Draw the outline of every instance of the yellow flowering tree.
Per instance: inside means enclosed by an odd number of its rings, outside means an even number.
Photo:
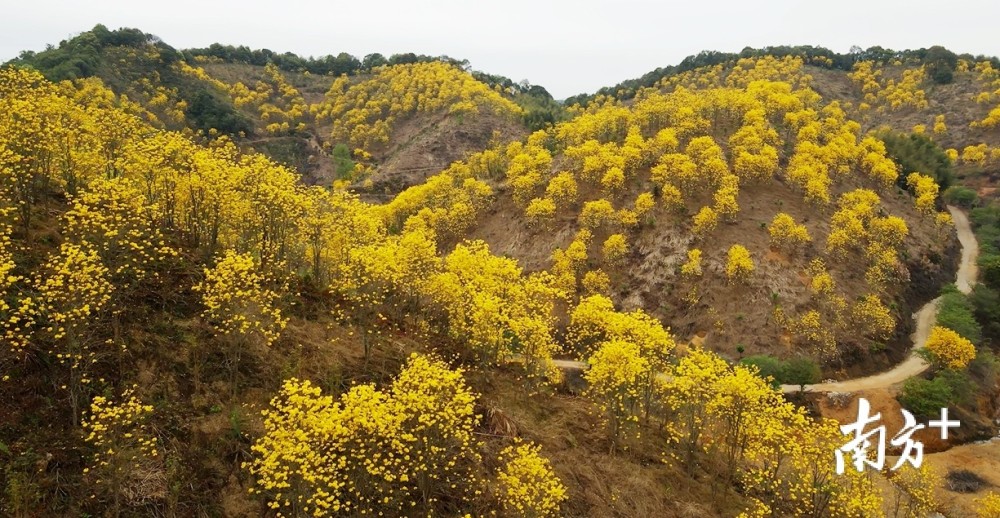
[[[664,328],[658,320],[639,309],[626,313],[615,311],[612,300],[600,294],[583,298],[571,314],[569,330],[569,339],[592,366],[596,360],[602,366],[600,370],[589,375],[599,378],[602,388],[592,393],[601,401],[602,409],[612,413],[609,422],[614,437],[621,425],[635,422],[635,416],[641,411],[648,417],[657,400],[656,393],[657,386],[656,377],[667,369],[676,344],[668,328]],[[615,361],[625,362],[629,365],[615,366]]]
[[[554,201],[558,208],[563,208],[567,207],[576,201],[577,197],[578,187],[574,175],[570,172],[563,171],[557,174],[550,179],[546,189],[546,197]]]
[[[84,389],[90,382],[88,370],[98,357],[101,327],[95,323],[95,318],[105,311],[115,287],[109,280],[109,272],[100,259],[99,254],[85,243],[81,246],[63,242],[58,252],[51,257],[34,283],[38,293],[37,300],[28,298],[22,300],[18,317],[26,322],[37,322],[35,336],[55,345],[56,358],[69,369],[68,381],[65,387],[69,393],[74,425],[78,422]]]
[[[935,207],[939,190],[937,182],[932,177],[915,172],[907,176],[907,185],[914,191],[915,199],[914,203],[918,210],[925,214],[931,214],[935,211]]]
[[[710,411],[717,395],[715,389],[719,379],[728,374],[728,364],[714,353],[698,348],[694,348],[681,358],[676,367],[672,369],[668,380],[664,382],[664,403],[670,413],[665,426],[669,443],[677,445],[681,450],[685,467],[691,472],[694,468],[694,455],[704,448],[703,435],[708,432],[711,425]]]
[[[479,461],[478,444],[473,431],[480,417],[474,413],[476,395],[467,387],[461,370],[452,370],[439,358],[413,354],[389,389],[379,390],[372,385],[358,385],[336,400],[308,381],[286,380],[279,395],[272,400],[270,409],[264,410],[264,433],[252,447],[254,458],[244,465],[257,480],[253,492],[262,495],[278,516],[349,514],[413,514],[418,508],[431,515],[445,493],[451,497],[478,494],[481,486],[472,469]]]
[[[434,231],[420,218],[409,218],[401,234],[346,247],[344,260],[340,265],[338,275],[331,283],[331,289],[339,299],[333,310],[334,316],[343,324],[352,328],[361,337],[366,363],[370,360],[372,352],[381,342],[385,333],[397,327],[399,321],[403,319],[402,308],[411,307],[414,302],[424,291],[430,278],[440,267]]]
[[[99,254],[117,285],[136,283],[149,274],[156,275],[155,267],[167,256],[176,255],[176,251],[165,244],[165,237],[159,228],[154,225],[154,215],[158,209],[149,203],[137,186],[125,179],[117,178],[110,180],[98,180],[89,184],[86,190],[72,200],[72,206],[63,217],[64,233],[76,242],[88,242]]]
[[[747,282],[754,270],[755,266],[749,251],[741,245],[735,244],[730,247],[727,254],[726,273],[729,283]]]
[[[895,497],[893,501],[893,516],[900,516],[900,512],[905,510],[904,516],[926,516],[934,512],[939,505],[935,492],[941,484],[942,478],[931,465],[924,463],[919,468],[908,464],[893,473],[890,480],[895,490]]]
[[[622,234],[615,233],[608,237],[602,245],[602,252],[606,262],[610,264],[617,264],[623,261],[628,252],[628,245],[626,237]]]
[[[542,518],[560,515],[561,505],[567,498],[567,489],[552,469],[550,462],[540,454],[540,446],[519,442],[504,449],[499,456],[502,466],[497,476],[500,505],[506,515],[530,518]]]
[[[935,325],[931,330],[925,344],[926,348],[934,362],[944,367],[952,369],[963,369],[975,358],[976,354],[975,346],[968,340],[949,328]]]
[[[145,404],[135,396],[133,388],[124,391],[118,401],[99,396],[95,397],[91,403],[89,412],[82,424],[85,434],[85,440],[94,450],[92,464],[83,471],[93,484],[109,499],[114,514],[118,514],[124,505],[135,506],[152,502],[161,497],[166,489],[166,480],[161,461],[157,439],[146,423],[153,411],[153,407]]]
[[[11,239],[12,226],[8,217],[13,213],[13,208],[6,206],[4,198],[0,194],[0,328],[11,335],[5,336],[13,348],[24,342],[20,340],[14,340],[13,333],[20,333],[18,323],[10,321],[12,309],[7,300],[8,293],[21,278],[15,274],[15,263],[13,257],[13,244]]]
[[[443,271],[429,276],[426,292],[448,318],[447,333],[465,341],[482,365],[491,365],[505,362],[515,355],[519,355],[525,361],[529,376],[536,380],[559,375],[550,361],[558,346],[552,334],[553,308],[557,292],[552,286],[554,279],[546,272],[523,276],[520,266],[513,260],[492,255],[484,242],[476,241],[458,245],[444,260]]]
[[[72,207],[63,215],[63,233],[71,243],[88,243],[108,270],[108,280],[116,287],[109,302],[113,316],[112,323],[116,342],[120,334],[120,313],[127,309],[127,302],[146,278],[158,276],[166,258],[177,255],[177,251],[166,244],[164,235],[155,224],[154,215],[157,209],[151,205],[138,187],[129,181],[119,177],[111,180],[100,179],[90,183],[85,190],[72,200]]]
[[[333,81],[322,103],[310,107],[317,121],[333,122],[331,141],[346,142],[352,147],[370,148],[388,142],[395,121],[415,113],[429,113],[444,110],[457,116],[470,115],[486,110],[500,115],[514,116],[522,113],[521,108],[486,84],[475,79],[472,74],[453,65],[439,61],[434,61],[379,67],[373,70],[372,76],[360,81],[352,81],[345,75]]]
[[[815,420],[806,415],[803,409],[783,401],[769,410],[764,421],[753,425],[754,436],[747,442],[748,469],[742,474],[743,486],[751,488],[751,494],[765,503],[769,508],[796,516],[882,516],[884,497],[872,478],[880,475],[849,469],[837,475],[831,453],[843,444],[843,436],[836,421],[828,419]]]
[[[896,322],[889,309],[881,301],[877,295],[869,294],[854,303],[851,309],[851,319],[856,333],[870,338],[879,340],[886,339],[896,327]]]
[[[615,215],[615,211],[611,202],[605,199],[590,201],[584,203],[578,218],[580,225],[586,229],[595,229],[614,220]]]
[[[227,250],[214,266],[204,270],[205,277],[194,289],[200,293],[204,307],[202,315],[226,342],[231,371],[235,380],[241,355],[244,349],[257,346],[269,346],[277,340],[288,321],[278,306],[279,293],[267,286],[267,279],[251,256]]]
[[[584,377],[588,383],[588,395],[596,400],[607,421],[612,438],[619,438],[624,431],[638,423],[640,410],[643,400],[644,385],[649,375],[650,367],[649,362],[642,356],[638,343],[619,339],[613,339],[602,344],[588,360],[588,368],[584,373]]]
[[[795,222],[793,217],[785,213],[778,213],[773,219],[768,228],[772,245],[778,248],[782,248],[792,250],[811,241],[811,238],[805,226]]]
[[[681,274],[687,277],[700,277],[702,274],[702,253],[700,249],[695,248],[689,250],[687,253],[687,261],[681,265]]]
[[[458,483],[468,484],[472,490],[476,481],[469,471],[478,459],[477,446],[473,430],[481,417],[475,413],[474,405],[477,397],[466,384],[463,370],[450,368],[438,358],[414,353],[391,387],[389,394],[398,414],[402,416],[402,426],[413,445],[410,449],[410,471],[425,505],[432,505],[446,492],[455,488]],[[468,464],[459,464],[456,459],[465,459]]]
[[[781,394],[766,380],[760,376],[756,367],[737,365],[714,380],[713,389],[716,395],[708,404],[706,409],[711,423],[711,443],[709,448],[719,452],[724,460],[723,477],[728,481],[732,481],[745,461],[752,444],[762,440],[775,428],[785,426],[785,420],[791,418],[793,412]]]
[[[713,196],[714,205],[713,208],[716,213],[724,219],[728,221],[734,221],[739,211],[738,201],[739,189],[739,177],[730,174],[722,177],[720,186],[715,192]]]
[[[945,115],[942,114],[935,116],[933,127],[933,132],[935,136],[942,136],[947,133],[947,126],[945,122]]]
[[[552,198],[534,198],[528,205],[525,211],[526,216],[532,224],[539,225],[543,225],[552,220],[556,210],[556,205]]]
[[[703,237],[707,234],[712,232],[716,227],[718,223],[718,214],[712,207],[704,206],[692,218],[693,225],[691,230],[697,237]]]
[[[634,210],[638,218],[641,218],[647,215],[655,206],[655,199],[652,193],[644,192],[638,195],[634,203]]]
[[[603,271],[599,269],[586,272],[581,281],[582,287],[585,295],[607,295],[610,289],[610,277]]]

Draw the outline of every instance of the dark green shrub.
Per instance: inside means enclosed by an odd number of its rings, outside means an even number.
[[[982,328],[984,336],[991,338],[993,340],[1000,338],[1000,292],[981,283],[974,286],[969,298],[974,308],[974,313]]]
[[[231,103],[216,96],[206,90],[200,90],[195,95],[185,114],[192,126],[207,133],[212,129],[227,134],[234,135],[241,132],[248,134],[252,132],[252,128],[248,119],[234,108]]]
[[[971,210],[969,214],[969,218],[975,227],[996,226],[1000,223],[1000,212],[995,205],[988,205],[990,206],[978,207]]]
[[[981,253],[977,261],[981,280],[990,287],[996,289],[1000,289],[1000,254],[994,253]]]
[[[934,82],[938,84],[950,84],[953,80],[954,73],[958,60],[958,56],[954,53],[940,46],[931,46],[926,52],[924,59],[926,70]]]
[[[757,367],[762,378],[767,378],[769,375],[772,379],[772,385],[777,386],[781,384],[781,379],[785,364],[780,359],[765,355],[753,355],[742,359],[740,363],[746,365],[751,365]]]
[[[814,360],[804,357],[796,357],[786,362],[781,374],[782,378],[781,381],[785,384],[797,385],[801,388],[805,385],[819,382],[821,377],[821,369],[818,363]]]
[[[954,185],[948,188],[942,193],[942,197],[947,203],[966,208],[972,208],[978,201],[978,196],[975,190],[966,187]]]
[[[339,143],[333,148],[332,155],[332,159],[334,163],[335,171],[338,179],[345,179],[350,177],[354,170],[355,164],[351,157],[351,152],[345,144]]]
[[[885,144],[887,153],[899,166],[902,173],[898,180],[900,187],[906,188],[906,177],[910,172],[918,171],[932,176],[942,189],[948,188],[953,180],[952,169],[952,162],[943,149],[928,136],[923,134],[883,131],[876,134]]]
[[[937,325],[943,326],[953,330],[976,345],[981,344],[982,330],[975,316],[975,307],[972,301],[965,295],[958,291],[953,284],[945,287],[942,291],[941,299],[938,306]]]
[[[911,378],[905,382],[903,389],[898,398],[902,406],[917,416],[924,417],[939,416],[941,408],[947,407],[953,396],[950,386],[941,377],[933,380],[927,380],[923,378]]]

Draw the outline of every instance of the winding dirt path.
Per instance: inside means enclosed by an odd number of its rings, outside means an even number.
[[[925,371],[930,366],[917,353],[924,345],[929,333],[935,322],[939,298],[935,298],[919,309],[913,316],[916,323],[915,332],[911,335],[913,346],[906,360],[887,371],[869,376],[836,382],[819,383],[805,386],[804,390],[808,392],[851,392],[888,387],[904,381]],[[951,213],[962,250],[960,262],[956,277],[956,285],[962,293],[969,293],[976,281],[977,273],[976,261],[979,251],[977,242],[966,214],[958,208],[948,205],[947,209]],[[557,359],[552,362],[561,370],[580,371],[587,367],[586,363],[573,360],[561,360]],[[782,385],[782,391],[786,393],[797,392],[799,385]]]

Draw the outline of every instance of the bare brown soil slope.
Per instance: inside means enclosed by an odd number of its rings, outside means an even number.
[[[777,178],[764,185],[742,188],[739,197],[740,212],[735,222],[721,224],[705,241],[696,242],[690,231],[691,217],[703,202],[689,203],[685,214],[678,214],[659,207],[629,237],[631,253],[623,265],[602,264],[600,247],[608,232],[596,232],[589,249],[591,268],[603,268],[611,277],[613,298],[625,309],[641,308],[664,320],[681,339],[702,335],[706,346],[730,359],[737,359],[737,346],[742,346],[746,355],[763,353],[785,357],[803,352],[794,347],[774,320],[773,311],[778,304],[790,315],[809,301],[807,265],[825,246],[832,208],[820,211],[806,203],[799,192]],[[534,228],[506,192],[501,190],[497,201],[469,236],[486,240],[493,252],[518,259],[529,270],[547,269],[551,264],[551,254],[557,248],[566,248],[579,228],[575,218],[578,206],[558,215],[556,224],[549,228]],[[911,231],[904,244],[907,272],[903,275],[930,281],[930,293],[955,274],[949,260],[956,244],[953,235],[940,235],[931,219],[916,212],[911,195],[897,189],[882,196],[884,212],[905,218]],[[887,298],[895,302],[894,316],[898,325],[888,351],[868,357],[860,350],[856,359],[864,357],[873,363],[867,368],[890,366],[904,356],[912,328],[911,315],[932,295],[922,299],[907,291],[903,282],[890,286]],[[807,226],[813,243],[795,255],[772,250],[767,227],[777,212],[786,212]],[[851,301],[870,292],[856,257],[839,262],[826,261],[841,291]],[[724,272],[727,251],[732,244],[741,244],[749,248],[757,268],[749,285],[729,285]],[[696,283],[682,279],[678,270],[691,246],[702,249],[704,276]],[[621,199],[630,200],[648,184],[638,180]],[[693,306],[683,299],[695,285],[701,295]],[[834,190],[835,195],[857,186],[841,185]]]
[[[414,114],[395,122],[389,135],[389,142],[366,150],[371,153],[374,172],[353,187],[366,198],[373,201],[384,201],[409,186],[420,183],[449,166],[453,162],[466,158],[469,154],[483,150],[495,143],[504,144],[524,137],[527,132],[519,118],[500,116],[483,109],[480,113],[461,116],[452,115],[444,111]],[[251,118],[260,131],[248,144],[257,150],[300,171],[308,184],[330,185],[337,177],[330,153],[334,143],[330,141],[331,126],[328,121],[318,123],[307,116],[305,130],[288,135],[268,135],[261,130],[265,124],[253,109],[243,109],[244,114]],[[266,79],[263,67],[246,64],[208,63],[202,66],[209,75],[228,84],[242,83],[251,88],[258,82]],[[333,81],[332,77],[281,71],[286,80],[297,89],[308,105],[320,104]],[[351,81],[360,81],[369,76],[360,74]]]
[[[374,149],[373,154],[376,168],[366,182],[355,187],[366,197],[378,201],[384,201],[407,187],[424,182],[429,177],[445,169],[452,163],[463,159],[473,153],[484,150],[494,144],[504,144],[526,137],[527,131],[518,119],[491,114],[484,110],[480,113],[461,116],[446,113],[422,114],[411,116],[395,124],[388,144]]]

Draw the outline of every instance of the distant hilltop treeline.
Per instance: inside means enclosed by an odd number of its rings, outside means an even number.
[[[155,47],[161,61],[168,63],[180,60],[192,62],[201,57],[228,63],[240,63],[261,66],[273,64],[283,71],[338,76],[369,72],[378,66],[430,62],[444,62],[469,71],[479,80],[492,86],[498,85],[513,92],[552,98],[540,85],[531,85],[525,81],[517,82],[507,77],[471,70],[469,61],[444,55],[433,56],[409,52],[393,54],[387,57],[380,53],[372,53],[360,58],[345,52],[317,57],[303,57],[291,52],[280,53],[267,49],[252,49],[244,45],[237,46],[215,43],[206,48],[177,50],[156,36],[134,28],[109,29],[100,23],[92,29],[60,42],[58,46],[49,45],[43,52],[25,51],[11,63],[31,66],[41,71],[51,80],[56,81],[94,76],[101,63],[101,50],[110,47]]]
[[[111,30],[99,23],[92,29],[60,42],[58,46],[49,45],[43,52],[24,51],[14,62],[35,62],[43,54],[49,62],[60,61],[66,53],[76,57],[63,70],[64,76],[57,79],[71,79],[90,75],[97,64],[97,54],[100,49],[108,47],[136,47],[155,46],[161,51],[161,56],[194,61],[196,57],[208,57],[231,63],[243,63],[262,66],[270,63],[285,71],[329,75],[353,74],[370,70],[378,66],[434,61],[446,62],[463,68],[468,67],[468,61],[452,58],[448,56],[430,56],[411,53],[394,54],[387,58],[379,53],[368,54],[362,60],[345,52],[317,57],[303,57],[290,52],[279,53],[268,49],[251,49],[246,46],[234,46],[215,43],[206,48],[178,50],[165,43],[158,37],[134,28],[123,28]]]
[[[959,59],[979,61],[988,60],[996,67],[1000,67],[1000,59],[983,55],[957,54],[941,46],[934,46],[924,49],[898,51],[876,46],[865,49],[855,46],[847,54],[831,51],[825,47],[807,46],[771,46],[760,48],[745,47],[740,53],[705,51],[687,57],[678,64],[654,69],[640,77],[624,81],[614,86],[602,88],[593,94],[581,94],[565,99],[565,105],[586,104],[596,96],[610,96],[628,100],[639,90],[653,86],[663,78],[704,67],[730,63],[742,58],[756,58],[768,55],[780,58],[790,56],[801,57],[808,64],[829,69],[850,71],[856,62],[869,61],[881,64],[890,63],[896,60],[925,65],[929,76],[939,84],[951,83],[955,67]]]
[[[207,82],[188,77],[179,71],[178,63],[194,64],[200,61],[258,66],[271,64],[288,73],[332,76],[366,74],[376,67],[429,62],[443,62],[468,72],[476,79],[493,88],[500,88],[524,109],[524,121],[529,128],[536,129],[565,119],[562,107],[543,87],[523,81],[516,82],[509,78],[469,69],[469,62],[444,55],[430,56],[412,53],[392,54],[388,58],[378,53],[369,54],[360,59],[348,53],[305,58],[290,52],[279,53],[266,49],[252,50],[248,47],[214,44],[206,48],[177,50],[156,36],[134,28],[109,29],[100,23],[93,28],[38,52],[25,51],[8,63],[37,70],[51,81],[73,80],[96,77],[115,92],[133,99],[144,98],[144,82],[150,88],[162,87],[173,92],[173,96],[185,103],[184,114],[187,125],[194,129],[207,132],[213,129],[228,135],[253,135],[253,121],[235,107],[228,95]]]
[[[499,86],[510,92],[527,95],[544,102],[553,98],[542,86],[470,69],[470,61],[443,55],[433,56],[409,52],[393,54],[387,57],[380,53],[367,54],[361,58],[345,52],[317,57],[303,57],[291,52],[284,52],[215,43],[205,48],[177,50],[154,35],[132,28],[109,29],[99,23],[92,29],[39,52],[25,51],[10,62],[39,69],[48,79],[56,81],[94,76],[102,63],[102,50],[115,47],[155,48],[161,66],[180,60],[191,62],[206,58],[226,63],[239,63],[260,66],[272,64],[287,72],[340,76],[366,73],[379,66],[428,62],[444,62],[468,71],[477,79],[491,86]],[[760,48],[747,47],[738,53],[704,51],[687,57],[678,64],[657,68],[637,78],[624,81],[591,94],[582,93],[565,99],[564,105],[586,104],[599,95],[630,100],[640,89],[654,86],[663,78],[704,67],[730,63],[742,58],[799,56],[808,64],[829,69],[850,71],[858,61],[870,61],[883,64],[899,60],[911,64],[925,65],[930,79],[940,84],[950,83],[959,58],[974,61],[990,60],[996,68],[1000,68],[1000,58],[980,55],[958,54],[940,46],[910,50],[894,50],[876,46],[865,49],[854,47],[847,53],[838,53],[822,46],[771,46]]]

